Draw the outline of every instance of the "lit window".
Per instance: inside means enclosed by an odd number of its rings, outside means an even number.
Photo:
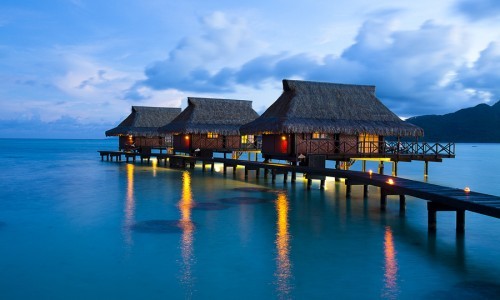
[[[325,139],[327,138],[327,134],[326,133],[322,133],[316,132],[312,134],[312,138],[315,139]]]
[[[217,133],[209,132],[207,134],[207,138],[213,139],[218,138],[218,134]]]
[[[378,153],[379,143],[380,140],[378,135],[368,134],[360,134],[358,140],[358,151],[361,153]]]
[[[249,144],[254,143],[254,135],[243,135],[242,137],[241,135],[241,140],[242,144]]]

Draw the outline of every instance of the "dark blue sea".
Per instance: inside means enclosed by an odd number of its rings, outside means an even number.
[[[465,236],[455,234],[455,213],[439,212],[436,234],[428,234],[426,201],[408,197],[406,215],[399,215],[399,197],[389,196],[387,212],[382,213],[379,208],[379,191],[371,186],[368,199],[363,199],[362,187],[354,185],[351,197],[346,199],[344,183],[328,179],[325,190],[320,190],[317,181],[309,192],[301,175],[295,184],[284,183],[280,176],[274,184],[264,178],[256,179],[252,171],[245,181],[243,169],[238,169],[237,174],[203,173],[199,165],[193,170],[170,169],[156,164],[102,162],[96,150],[117,149],[117,140],[44,140],[0,139],[0,299],[363,299],[494,299],[500,297],[500,220],[467,212]],[[500,196],[500,144],[457,144],[456,158],[430,164],[428,182],[460,188],[467,186],[476,191]],[[423,181],[423,162],[399,163],[399,176]],[[369,163],[368,167],[376,171],[376,163]]]

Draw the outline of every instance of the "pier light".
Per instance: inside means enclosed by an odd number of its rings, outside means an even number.
[[[374,172],[370,169],[368,172],[370,176],[371,177],[373,173]]]
[[[392,178],[389,178],[387,181],[388,184],[390,185],[394,185],[395,182],[394,181]]]
[[[281,139],[284,141],[287,139],[286,135],[282,135]]]
[[[470,193],[471,190],[468,186],[464,188],[465,193]]]
[[[186,135],[185,138],[187,140],[189,140],[189,135]]]

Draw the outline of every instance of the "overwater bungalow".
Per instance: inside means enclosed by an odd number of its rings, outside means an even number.
[[[401,137],[416,139],[424,134],[423,129],[412,124],[403,121],[386,107],[376,96],[374,86],[330,83],[290,80],[284,79],[283,84],[283,93],[259,118],[241,127],[240,132],[247,135],[262,135],[262,155],[266,160],[273,159],[286,160],[295,163],[319,158],[319,165],[324,164],[324,160],[348,161],[351,159],[386,158],[406,160],[424,158],[416,155],[403,157],[405,153],[402,148],[404,144],[399,141]],[[393,141],[389,142],[386,137],[392,137]],[[413,154],[413,149],[406,149]]]
[[[239,130],[240,126],[256,119],[258,115],[252,108],[252,102],[245,100],[237,100],[188,97],[188,106],[173,120],[168,124],[159,129],[160,132],[166,134],[173,134],[173,147],[174,152],[181,152],[193,155],[212,156],[214,152],[229,153],[235,151],[243,151],[256,149],[256,141],[253,135],[249,135],[241,136]]]
[[[160,107],[132,106],[131,114],[126,118],[116,127],[105,132],[106,136],[119,136],[119,150],[138,150],[143,153],[151,152],[151,148],[162,148],[171,147],[172,143],[172,136],[167,134],[158,132],[158,128],[170,122],[181,112],[181,108]]]

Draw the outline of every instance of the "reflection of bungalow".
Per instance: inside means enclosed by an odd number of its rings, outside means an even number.
[[[173,134],[173,143],[174,151],[194,154],[195,150],[200,149],[202,155],[210,155],[214,152],[230,152],[240,150],[245,150],[254,146],[254,136],[240,136],[239,129],[240,126],[256,119],[258,115],[252,108],[252,101],[188,97],[188,107],[170,123],[160,128],[160,132]]]
[[[389,136],[396,137],[417,137],[423,135],[423,129],[401,120],[377,99],[374,86],[353,85],[287,80],[283,80],[283,93],[260,117],[240,128],[242,134],[262,135],[262,153],[265,159],[275,158],[295,162],[304,156],[318,155],[328,160],[347,160],[352,158],[373,157],[383,157],[385,144],[384,138]]]
[[[116,127],[107,131],[106,132],[106,136],[119,136],[119,150],[128,150],[133,148],[137,148],[148,152],[153,148],[163,147],[171,146],[171,136],[159,133],[158,128],[168,123],[176,117],[181,112],[181,108],[156,107],[132,106],[131,114]]]

